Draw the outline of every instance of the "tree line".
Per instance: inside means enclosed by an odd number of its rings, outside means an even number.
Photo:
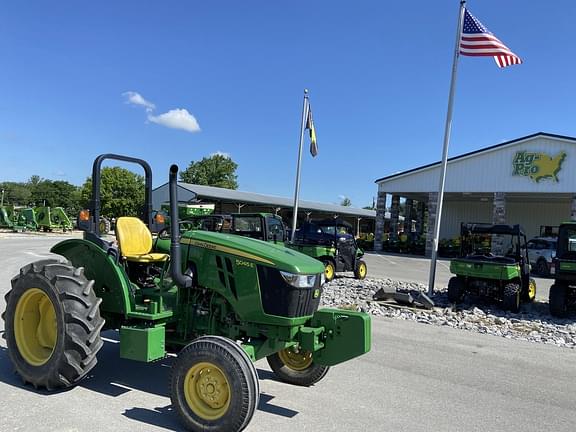
[[[81,187],[62,180],[43,179],[37,175],[33,175],[25,182],[0,182],[0,188],[3,192],[4,205],[12,205],[20,207],[34,207],[39,206],[62,207],[68,215],[74,216],[83,208],[88,208],[92,196],[92,180],[89,176]],[[104,167],[101,172],[101,215],[108,218],[139,214],[144,201],[144,177],[122,167]],[[189,183],[234,189],[238,187],[236,171],[238,165],[229,157],[217,154],[196,161],[192,161],[186,170],[182,171],[180,175],[180,180]]]

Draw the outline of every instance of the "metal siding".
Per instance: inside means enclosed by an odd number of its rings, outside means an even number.
[[[512,224],[518,224],[522,225],[528,238],[538,236],[540,231],[540,225],[544,225],[557,226],[562,222],[570,219],[570,210],[571,204],[569,200],[565,202],[559,203],[520,203],[518,202],[506,203],[506,222]]]
[[[477,201],[473,202],[457,201],[445,201],[443,207],[440,234],[440,238],[450,239],[459,236],[460,232],[460,224],[463,222],[484,222],[491,223],[492,219],[492,203]]]
[[[535,137],[535,138],[473,155],[450,162],[447,167],[446,184],[445,192],[496,192],[568,193],[576,191],[576,148],[573,142],[551,137]],[[559,182],[548,179],[541,180],[539,184],[527,177],[512,175],[512,162],[517,151],[540,152],[545,153],[553,157],[563,150],[567,155],[558,176]],[[388,193],[417,192],[436,192],[438,188],[440,165],[399,177],[379,182],[379,191]]]

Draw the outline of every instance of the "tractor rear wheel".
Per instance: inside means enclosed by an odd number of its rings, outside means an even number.
[[[521,290],[519,283],[507,283],[504,288],[502,298],[502,305],[504,310],[509,310],[514,313],[516,313],[520,310]]]
[[[533,278],[529,278],[529,282],[527,287],[523,290],[522,295],[522,301],[527,302],[529,303],[534,302],[536,294],[536,283],[534,279]]]
[[[549,296],[549,308],[551,315],[562,318],[567,315],[567,301],[568,287],[564,284],[555,283],[550,287]]]
[[[355,267],[354,271],[354,275],[356,279],[362,280],[366,278],[367,272],[367,267],[366,263],[362,260],[358,260]]]
[[[225,338],[208,336],[196,339],[180,352],[172,368],[171,379],[171,400],[173,405],[188,429],[192,431],[235,432],[242,431],[251,420],[259,401],[259,386],[254,365],[243,350],[234,342]]]
[[[335,267],[334,262],[328,259],[323,261],[324,266],[325,268],[324,273],[326,282],[329,282],[333,280],[335,276]]]
[[[316,383],[326,376],[329,370],[329,366],[322,366],[314,363],[312,353],[304,350],[300,350],[296,347],[289,347],[274,354],[267,356],[267,360],[272,370],[279,379],[287,383],[302,386],[310,386]]]
[[[6,311],[3,315],[9,356],[17,372],[25,382],[48,390],[72,386],[81,380],[97,363],[96,356],[103,344],[100,335],[104,322],[99,313],[100,299],[95,296],[93,289],[93,282],[86,279],[83,268],[76,269],[68,263],[50,259],[33,263],[21,269],[20,274],[12,279],[12,289],[6,296]]]
[[[448,294],[448,299],[450,303],[457,303],[461,302],[464,296],[465,292],[465,288],[464,283],[459,277],[453,277],[449,280],[447,296]]]

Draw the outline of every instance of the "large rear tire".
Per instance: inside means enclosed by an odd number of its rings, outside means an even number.
[[[238,432],[243,430],[251,420],[259,401],[259,390],[256,373],[253,364],[244,351],[235,342],[221,337],[209,336],[196,339],[181,351],[172,369],[171,380],[171,401],[187,428],[192,431],[231,432]]]
[[[93,281],[89,281],[85,278],[83,268],[75,268],[68,263],[50,259],[36,262],[22,268],[19,275],[12,279],[12,289],[6,296],[6,310],[3,315],[9,356],[17,372],[25,382],[48,390],[72,386],[81,380],[97,363],[96,356],[103,344],[100,335],[104,322],[99,313],[100,299],[95,296],[93,289]]]
[[[521,289],[519,284],[515,283],[508,283],[504,288],[502,296],[502,306],[504,310],[509,310],[514,313],[518,312],[520,308],[521,296]]]
[[[562,318],[566,316],[568,311],[567,304],[568,287],[564,284],[555,283],[550,287],[549,296],[549,308],[551,315]]]
[[[323,366],[315,364],[312,357],[312,353],[292,347],[290,347],[271,355],[267,356],[267,361],[275,375],[281,380],[290,384],[302,386],[310,386],[316,383],[325,377],[329,370],[329,366]]]

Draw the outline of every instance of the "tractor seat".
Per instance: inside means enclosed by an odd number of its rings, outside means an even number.
[[[169,254],[159,253],[151,253],[152,245],[152,237],[151,233],[145,224],[140,219],[133,217],[119,217],[116,223],[116,234],[121,254],[125,258],[129,261],[143,263],[164,262],[169,258]]]

